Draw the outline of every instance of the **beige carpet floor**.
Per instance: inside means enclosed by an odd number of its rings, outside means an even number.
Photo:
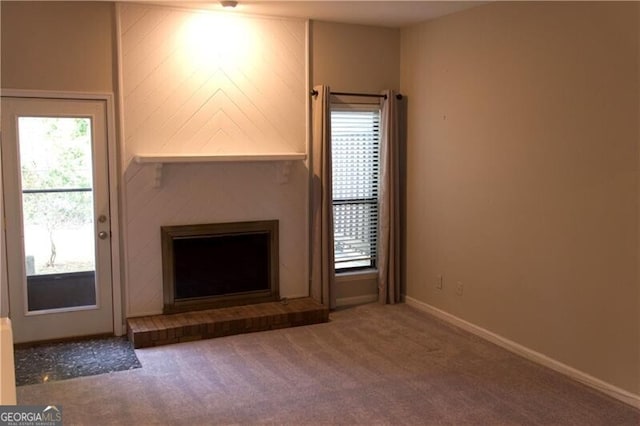
[[[19,404],[62,404],[64,424],[185,425],[226,424],[369,424],[588,425],[640,425],[640,412],[615,400],[404,305],[386,306],[374,304],[333,312],[330,323],[137,350],[143,368],[51,383],[19,387],[18,394]]]

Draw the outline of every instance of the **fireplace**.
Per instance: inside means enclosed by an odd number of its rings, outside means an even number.
[[[171,226],[161,227],[164,301],[164,314],[266,302],[279,300],[278,220],[267,221]]]

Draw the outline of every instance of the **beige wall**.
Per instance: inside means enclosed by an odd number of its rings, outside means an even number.
[[[630,392],[640,393],[640,356],[638,250],[638,148],[639,87],[638,42],[638,3],[498,3],[478,7],[402,31],[401,89],[409,97],[407,295],[445,311]],[[435,289],[436,275],[444,275],[444,290]],[[465,286],[462,297],[454,292],[458,280]]]
[[[311,57],[312,85],[324,84],[330,86],[333,91],[363,92],[376,93],[385,89],[398,89],[400,80],[399,65],[400,52],[399,47],[400,33],[398,29],[314,21],[311,25]]]
[[[311,76],[312,86],[322,84],[331,86],[332,91],[377,93],[385,89],[398,89],[400,81],[400,33],[398,29],[314,21],[311,25]],[[337,277],[335,290],[338,305],[362,303],[377,299],[377,279],[374,273],[360,276]],[[347,98],[349,102],[358,98]]]
[[[2,62],[1,87],[6,88],[33,89],[39,90],[113,92],[113,68],[113,4],[106,2],[21,2],[1,1],[0,5],[1,19],[1,58]]]

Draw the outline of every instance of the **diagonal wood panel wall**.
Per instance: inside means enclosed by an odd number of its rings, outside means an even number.
[[[162,279],[160,237],[160,226],[169,225],[278,219],[280,223],[280,294],[285,297],[307,296],[307,170],[301,161],[293,165],[289,184],[278,184],[276,165],[251,163],[221,164],[185,164],[165,166],[162,187],[153,188],[153,168],[132,163],[132,156],[139,154],[221,154],[305,152],[306,67],[305,58],[305,22],[298,20],[249,17],[135,4],[121,4],[119,17],[120,25],[124,110],[123,168],[125,222],[124,227],[126,299],[128,316],[158,313],[162,308]]]

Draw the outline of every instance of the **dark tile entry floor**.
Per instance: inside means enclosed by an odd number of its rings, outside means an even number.
[[[118,371],[128,370],[142,367],[130,343],[125,336],[58,343],[46,344],[15,350],[16,382],[18,386],[41,383],[78,377],[95,375]]]

